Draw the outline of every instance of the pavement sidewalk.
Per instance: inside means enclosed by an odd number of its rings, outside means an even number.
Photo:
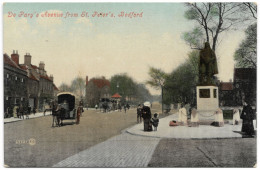
[[[27,119],[26,119],[26,115],[24,115],[24,119],[16,118],[13,117],[9,118],[4,118],[4,123],[8,123],[20,121],[25,120],[29,120]],[[44,116],[44,113],[42,112],[37,112],[39,113],[31,114],[29,115],[29,119],[35,118],[42,117]],[[46,117],[47,116],[51,115],[51,111],[46,111],[45,114]]]
[[[143,128],[143,123],[138,124],[128,129],[127,132],[134,135],[146,136],[148,137],[167,138],[188,139],[202,139],[223,138],[242,138],[241,130],[242,126],[242,122],[239,122],[239,125],[232,125],[232,120],[229,121],[229,124],[225,124],[224,127],[216,127],[208,125],[200,125],[199,127],[177,126],[173,127],[169,126],[169,122],[172,120],[178,120],[178,114],[174,114],[161,119],[160,118],[159,127],[158,125],[157,131],[147,132],[143,132],[144,126]],[[256,131],[256,122],[254,119],[254,127]]]

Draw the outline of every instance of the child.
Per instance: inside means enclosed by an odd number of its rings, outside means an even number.
[[[155,112],[154,116],[151,121],[152,121],[152,123],[154,127],[154,131],[157,131],[157,128],[159,123],[159,119],[157,118],[158,114],[156,113]]]

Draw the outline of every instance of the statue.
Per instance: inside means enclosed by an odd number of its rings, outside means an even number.
[[[217,62],[215,53],[210,47],[210,46],[209,42],[206,42],[205,45],[204,50],[203,48],[200,52],[199,65],[199,84],[202,85],[216,85],[216,83],[214,81],[214,75],[217,74],[218,74]]]

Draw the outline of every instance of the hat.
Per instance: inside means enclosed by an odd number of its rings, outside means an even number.
[[[150,102],[146,101],[148,102],[144,102],[144,106],[150,107],[151,106]]]

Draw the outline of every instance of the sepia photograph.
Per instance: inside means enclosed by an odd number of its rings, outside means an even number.
[[[206,168],[252,168],[257,167],[257,2],[197,2],[49,2],[2,2],[3,51],[2,80],[3,146],[2,167],[11,168]]]

